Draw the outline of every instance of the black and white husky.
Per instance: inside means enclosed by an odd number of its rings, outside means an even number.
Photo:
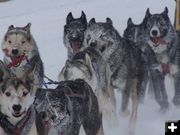
[[[71,12],[67,15],[65,27],[64,25],[64,45],[66,46],[68,54],[68,59],[72,59],[74,55],[83,49],[83,43],[82,45],[84,38],[84,33],[87,27],[87,22],[85,13],[82,10],[82,14],[80,18],[74,18]]]
[[[86,135],[103,135],[102,119],[102,115],[99,111],[97,98],[96,97],[91,88],[84,80],[78,79],[77,80],[63,81],[54,89],[39,89],[36,94],[36,99],[35,103],[36,107],[37,110],[44,122],[48,131],[48,135],[79,135],[80,128],[82,125],[85,131]],[[36,106],[36,102],[38,103]]]
[[[155,95],[157,99],[158,102],[164,104],[164,106],[168,106],[167,98],[167,93],[166,93],[164,81],[165,75],[169,74],[173,77],[174,81],[175,94],[173,99],[173,103],[177,106],[180,105],[180,69],[179,71],[180,62],[179,64],[180,58],[180,48],[179,39],[175,30],[173,27],[171,22],[168,16],[168,9],[166,6],[164,10],[162,13],[158,14],[151,14],[148,8],[144,19],[144,23],[146,30],[146,39],[149,46],[151,47],[155,54],[157,60],[159,64],[159,66],[155,67],[151,72],[151,76],[153,83],[153,85],[155,89],[159,88],[161,90],[155,90]],[[161,80],[157,80],[157,75],[161,76]],[[165,100],[167,102],[164,102],[164,98]]]

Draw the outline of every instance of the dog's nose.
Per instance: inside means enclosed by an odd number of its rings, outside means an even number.
[[[42,119],[45,119],[46,117],[46,112],[42,111],[44,112],[40,112],[40,115]]]
[[[90,48],[91,47],[95,48],[97,45],[97,43],[93,42],[90,44]]]
[[[153,36],[157,36],[158,32],[157,30],[152,30],[152,32],[151,32]]]
[[[19,51],[17,50],[19,49],[12,49],[12,53],[13,55],[17,55]]]
[[[57,118],[56,117],[55,115],[52,115],[51,118],[53,121]]]
[[[77,33],[72,33],[70,36],[70,40],[74,41],[79,40],[80,40],[80,35]]]
[[[21,109],[22,108],[21,105],[13,105],[13,107],[12,107],[14,111],[19,112]]]

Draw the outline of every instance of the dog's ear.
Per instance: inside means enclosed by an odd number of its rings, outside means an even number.
[[[168,8],[166,6],[164,10],[162,13],[162,14],[164,18],[164,19],[169,20],[168,13]]]
[[[72,13],[71,12],[67,15],[66,20],[66,24],[68,24],[74,19]]]
[[[95,23],[96,23],[96,22],[95,18],[92,18],[89,22],[89,26],[90,26]]]
[[[10,77],[10,72],[6,65],[0,60],[0,84],[5,80],[9,79]]]
[[[8,28],[8,32],[9,31],[15,28],[14,25],[10,25]]]
[[[112,20],[108,17],[106,19],[106,23],[108,23],[112,25],[113,24]]]
[[[130,17],[127,22],[127,26],[131,26],[135,24],[133,23],[131,18],[132,17]]]
[[[151,16],[151,14],[149,8],[147,8],[145,16],[145,18],[149,18],[147,17]]]
[[[24,25],[23,29],[26,31],[30,31],[31,25],[30,21],[25,27]]]
[[[82,11],[80,19],[86,24],[87,24],[87,21],[86,16],[84,12],[85,11]]]
[[[161,13],[167,15],[168,13],[168,9],[169,8],[165,7],[163,13]]]

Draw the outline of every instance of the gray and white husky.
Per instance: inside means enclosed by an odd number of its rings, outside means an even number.
[[[173,102],[176,106],[180,105],[180,89],[179,85],[180,79],[180,72],[179,68],[180,64],[179,65],[180,55],[180,48],[179,39],[175,30],[173,27],[171,22],[168,16],[168,9],[166,6],[164,10],[162,13],[158,14],[151,14],[148,8],[144,19],[144,25],[145,25],[148,45],[151,47],[155,54],[157,60],[160,66],[155,67],[155,69],[151,71],[152,73],[152,80],[154,81],[153,85],[157,88],[160,88],[160,92],[159,89],[157,92],[155,89],[155,95],[159,103],[163,102],[164,105],[164,106],[168,106],[168,102],[165,102],[164,103],[164,98],[167,101],[167,93],[166,93],[164,81],[165,75],[169,74],[173,77],[174,81],[175,93],[173,100]],[[159,84],[157,79],[157,75],[158,73],[161,77],[161,82],[164,82]]]
[[[17,78],[22,79],[26,78],[27,75],[32,73],[33,71],[34,73],[33,75],[36,80],[36,85],[39,87],[41,87],[43,81],[44,73],[43,64],[39,53],[38,48],[34,39],[30,31],[31,24],[29,22],[26,26],[22,27],[14,27],[13,25],[9,26],[9,27],[3,39],[2,44],[2,49],[5,55],[4,56],[4,61],[7,66],[11,71]]]
[[[90,20],[90,21],[85,34],[85,46],[91,46],[95,48],[101,52],[102,53],[102,57],[109,63],[111,72],[112,72],[111,81],[112,85],[117,89],[122,91],[122,103],[121,110],[124,114],[128,112],[128,103],[130,95],[131,95],[132,99],[132,112],[130,120],[130,134],[133,134],[137,117],[137,113],[138,109],[139,99],[141,96],[141,84],[143,80],[144,72],[144,61],[142,58],[142,53],[141,51],[132,41],[122,38],[114,27],[113,28],[112,20],[109,18],[106,19],[106,22],[96,22],[94,18]]]
[[[72,80],[80,78],[85,80],[92,88],[98,99],[99,106],[100,110],[105,117],[103,118],[107,118],[111,125],[112,124],[116,124],[116,101],[114,93],[114,89],[112,88],[110,80],[111,80],[111,73],[110,68],[108,64],[102,57],[98,51],[91,47],[87,47],[84,51],[78,53],[73,57],[72,61],[68,60],[67,60],[65,65],[59,75],[59,80]]]
[[[42,122],[39,118],[38,120],[37,114],[33,105],[35,94],[35,90],[31,87],[33,83],[32,79],[28,79],[27,77],[25,82],[23,79],[23,81],[18,79],[12,75],[11,75],[9,70],[1,61],[0,63],[0,104],[1,108],[0,115],[0,135],[44,135],[45,133],[42,127],[41,127],[42,123]],[[38,128],[41,128],[41,130],[38,130]]]
[[[67,15],[65,27],[64,25],[64,44],[67,49],[68,55],[68,59],[72,59],[74,55],[83,49],[84,47],[83,48],[84,33],[87,27],[87,22],[85,13],[82,10],[82,14],[80,18],[74,18],[71,12]]]

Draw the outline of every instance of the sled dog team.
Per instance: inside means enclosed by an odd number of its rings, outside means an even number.
[[[139,102],[143,102],[147,87],[152,92],[157,103],[159,104],[161,112],[166,112],[169,107],[169,102],[167,93],[165,87],[165,76],[168,75],[172,77],[174,81],[175,94],[172,101],[175,106],[180,106],[180,42],[179,31],[176,32],[168,16],[168,8],[165,6],[164,12],[157,14],[153,14],[147,9],[144,19],[140,24],[134,24],[131,18],[128,19],[127,26],[122,37],[115,28],[111,19],[107,17],[105,22],[97,22],[93,17],[88,23],[84,11],[79,18],[74,18],[71,12],[67,15],[64,27],[64,44],[67,49],[68,57],[64,66],[58,76],[59,82],[58,86],[53,89],[43,88],[44,80],[44,73],[43,64],[34,38],[31,33],[31,22],[23,27],[15,27],[11,24],[3,38],[2,45],[2,49],[4,53],[4,62],[0,61],[0,135],[78,135],[82,126],[87,135],[104,135],[103,126],[103,121],[105,118],[112,127],[118,123],[116,105],[115,91],[122,92],[122,98],[121,107],[119,113],[123,116],[130,115],[128,131],[128,135],[134,135],[138,112]],[[130,98],[132,101],[132,107],[129,112],[128,106]]]

